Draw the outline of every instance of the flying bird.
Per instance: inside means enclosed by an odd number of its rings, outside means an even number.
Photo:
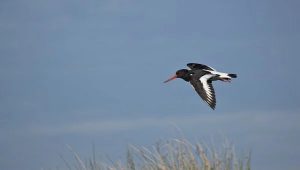
[[[176,74],[164,82],[165,83],[166,83],[177,78],[180,78],[190,83],[195,90],[202,99],[214,110],[216,106],[216,101],[215,92],[211,81],[215,81],[220,80],[224,82],[231,82],[232,77],[233,78],[237,78],[237,74],[232,74],[221,72],[218,71],[213,68],[203,64],[193,63],[188,63],[187,66],[190,69],[181,69],[176,71]]]

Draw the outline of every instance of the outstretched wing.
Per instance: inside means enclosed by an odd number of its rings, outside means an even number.
[[[187,65],[191,70],[195,70],[199,69],[203,70],[202,69],[214,71],[214,70],[216,70],[211,67],[207,66],[203,64],[193,63],[188,63]]]
[[[198,78],[200,77],[192,77],[192,79],[190,81],[191,85],[193,86],[195,90],[202,99],[214,110],[216,105],[216,100],[215,93],[214,89],[212,85],[212,81],[210,80],[208,80],[214,76],[215,75],[208,74]]]

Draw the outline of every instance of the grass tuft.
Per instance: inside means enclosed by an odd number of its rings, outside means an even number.
[[[118,161],[96,161],[95,156],[95,152],[93,151],[92,159],[84,162],[75,151],[69,146],[68,147],[74,156],[75,158],[75,162],[74,167],[70,166],[71,164],[63,160],[67,169],[86,170],[250,170],[251,153],[241,157],[236,157],[235,148],[231,145],[226,145],[219,149],[212,147],[205,146],[199,143],[192,144],[185,139],[170,139],[172,140],[161,141],[149,148],[144,147],[128,146],[125,163]]]

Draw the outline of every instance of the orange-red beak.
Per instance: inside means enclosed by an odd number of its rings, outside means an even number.
[[[163,82],[166,83],[177,78],[177,75],[175,75],[173,76],[167,80]]]

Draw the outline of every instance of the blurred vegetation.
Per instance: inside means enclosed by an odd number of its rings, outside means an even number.
[[[150,148],[133,146],[129,146],[126,155],[126,160],[122,161],[114,161],[110,160],[106,161],[97,161],[95,157],[95,150],[91,159],[84,160],[69,146],[68,146],[75,159],[75,163],[69,163],[64,158],[65,168],[71,170],[143,170],[251,170],[250,161],[251,154],[250,152],[243,156],[237,157],[233,145],[224,144],[218,149],[214,147],[209,147],[200,143],[192,144],[187,139],[172,139],[158,142]]]

